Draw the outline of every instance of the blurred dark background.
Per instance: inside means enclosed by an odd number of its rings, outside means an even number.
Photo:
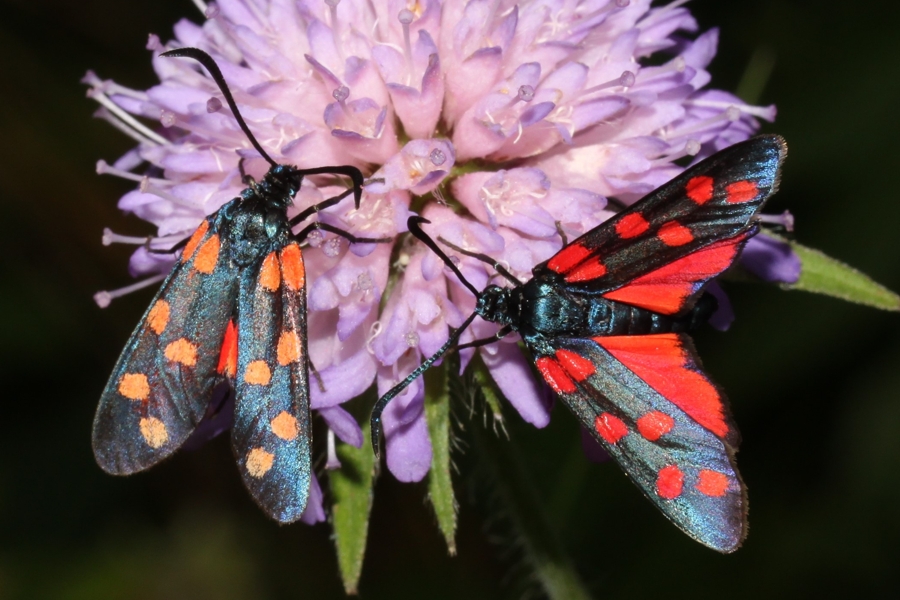
[[[96,159],[114,160],[130,147],[129,139],[90,116],[96,108],[79,82],[87,68],[138,90],[156,83],[144,45],[150,31],[168,40],[177,18],[201,18],[189,0],[54,2],[50,0],[3,0],[0,6],[0,75],[5,82],[0,119],[3,260],[0,281],[2,396],[0,480],[0,598],[339,598],[343,596],[328,525],[278,527],[258,511],[242,487],[224,438],[132,478],[110,478],[95,466],[90,448],[91,419],[103,384],[152,292],[137,293],[100,311],[91,294],[127,284],[127,248],[100,246],[102,227],[135,234],[150,233],[147,225],[115,208],[128,183],[94,174]],[[581,463],[577,427],[567,412],[558,408],[548,430],[534,431],[508,412],[512,436],[527,456],[532,476],[556,514],[553,522],[587,585],[597,597],[787,598],[899,596],[900,518],[900,316],[827,298],[761,286],[732,284],[730,289],[738,318],[729,333],[702,332],[697,341],[706,366],[728,392],[744,437],[739,459],[751,498],[750,538],[735,555],[721,556],[689,540],[663,519],[614,466]],[[900,204],[897,191],[900,168],[899,4],[773,0],[696,0],[689,5],[703,28],[721,27],[720,50],[712,68],[714,88],[737,90],[749,65],[774,64],[764,88],[747,84],[741,89],[761,104],[778,103],[779,120],[763,129],[785,135],[791,147],[781,190],[769,210],[795,213],[798,240],[849,263],[894,290],[900,290]],[[495,514],[472,496],[464,477],[456,477],[461,505],[458,557],[448,557],[421,485],[399,485],[387,474],[378,483],[361,592],[367,598],[513,598],[536,591],[505,547],[493,544]],[[560,472],[569,478],[561,497]]]

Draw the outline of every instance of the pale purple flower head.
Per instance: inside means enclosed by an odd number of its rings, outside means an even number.
[[[771,120],[775,109],[749,106],[726,92],[708,89],[707,66],[716,52],[717,30],[697,34],[698,25],[680,1],[651,9],[649,0],[386,0],[223,0],[208,7],[202,25],[184,19],[175,26],[175,39],[165,44],[152,35],[148,46],[161,83],[146,91],[131,90],[88,74],[92,96],[102,103],[101,114],[136,139],[138,146],[111,166],[101,163],[97,169],[133,179],[140,185],[121,199],[120,206],[157,226],[156,248],[171,246],[242,189],[238,161],[258,177],[267,167],[244,136],[211,80],[190,61],[157,57],[165,49],[191,45],[209,52],[220,66],[252,131],[275,160],[304,168],[348,164],[361,168],[369,177],[359,210],[349,199],[318,214],[318,219],[364,237],[396,236],[405,230],[410,207],[430,220],[429,234],[495,258],[521,280],[562,247],[557,223],[571,240],[613,215],[606,198],[628,205],[679,173],[687,160],[697,160],[754,133],[758,117]],[[340,405],[375,384],[383,394],[437,349],[474,308],[474,298],[426,247],[398,237],[400,245],[351,245],[338,236],[315,233],[305,254],[309,276],[309,353],[326,389],[311,385],[312,403],[338,440],[359,446],[363,439],[358,425]],[[424,385],[416,380],[384,412],[388,468],[401,481],[420,481],[431,465],[431,448],[424,413]],[[525,420],[540,428],[548,423],[550,402],[544,384],[533,379],[528,361],[512,336],[477,350],[502,391]],[[755,271],[772,280],[790,280],[793,254],[764,241],[754,256]],[[331,182],[319,179],[319,188],[305,180],[290,215],[340,192]],[[172,262],[140,247],[131,259],[131,273],[151,276],[168,271]],[[460,271],[479,289],[496,277],[489,265],[458,255]],[[462,341],[493,335],[496,325],[476,320]],[[310,511],[311,521],[321,517],[319,493]],[[107,232],[106,241],[145,242]],[[390,298],[381,298],[393,276]],[[463,352],[463,366],[473,354]]]

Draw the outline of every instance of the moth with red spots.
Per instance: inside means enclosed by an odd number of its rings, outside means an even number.
[[[679,528],[696,540],[720,552],[734,552],[746,536],[747,494],[734,460],[740,436],[731,419],[724,395],[702,370],[688,332],[707,320],[716,307],[715,299],[703,290],[705,284],[733,264],[747,240],[758,232],[757,215],[767,198],[776,191],[787,148],[783,138],[769,134],[738,143],[709,157],[651,193],[615,217],[568,244],[546,262],[534,267],[531,280],[523,283],[490,258],[443,242],[456,251],[489,263],[514,286],[507,289],[493,284],[478,292],[441,249],[418,225],[427,220],[412,216],[408,229],[430,247],[476,297],[476,310],[450,338],[444,346],[377,402],[372,417],[373,445],[378,453],[382,412],[387,403],[451,347],[476,316],[503,326],[496,336],[457,346],[461,348],[486,345],[511,332],[518,333],[533,356],[540,375],[650,500]]]
[[[361,197],[362,174],[355,167],[345,166],[302,169],[273,162],[250,133],[214,60],[204,52],[189,47],[167,52],[162,56],[194,58],[206,67],[221,90],[239,125],[271,168],[260,182],[252,182],[241,194],[204,220],[184,245],[181,255],[122,352],[101,398],[93,425],[93,448],[98,464],[109,473],[123,476],[149,468],[179,449],[209,411],[214,389],[224,380],[232,385],[236,398],[231,443],[245,484],[264,511],[279,522],[299,520],[307,504],[311,477],[311,442],[306,321],[306,279],[300,242],[311,229],[324,229],[348,238],[352,242],[383,242],[388,240],[359,238],[322,223],[314,223],[295,235],[291,229],[319,210],[333,205],[353,193],[357,208]],[[286,213],[305,176],[327,173],[348,175],[354,187],[289,219]]]

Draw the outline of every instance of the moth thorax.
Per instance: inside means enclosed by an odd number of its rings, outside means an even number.
[[[299,190],[303,179],[295,167],[288,165],[277,165],[271,168],[257,187],[257,191],[266,204],[274,208],[285,208],[291,205],[294,197]]]
[[[476,304],[476,313],[485,320],[502,324],[508,324],[511,322],[510,305],[510,290],[494,285],[490,285],[483,290],[478,296]]]

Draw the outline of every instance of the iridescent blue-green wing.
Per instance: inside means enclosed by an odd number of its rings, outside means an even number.
[[[536,359],[536,366],[545,380],[648,498],[674,523],[692,538],[720,552],[732,552],[742,543],[747,531],[747,498],[734,458],[740,435],[731,420],[724,396],[702,371],[688,334],[665,333],[633,336],[604,336],[588,339],[556,338],[548,342]]]
[[[269,253],[259,264],[248,267],[242,272],[238,305],[237,328],[238,362],[237,366],[235,420],[232,433],[232,445],[244,482],[258,504],[274,519],[286,523],[295,521],[301,517],[308,499],[311,473],[311,432],[306,344],[306,294],[304,265],[299,245],[293,241]]]
[[[152,466],[178,449],[204,416],[215,386],[223,378],[217,370],[224,336],[235,307],[238,281],[236,268],[226,259],[229,241],[221,230],[218,213],[204,220],[185,246],[182,256],[164,283],[126,345],[101,397],[93,424],[93,449],[98,464],[110,474],[130,474]]]

